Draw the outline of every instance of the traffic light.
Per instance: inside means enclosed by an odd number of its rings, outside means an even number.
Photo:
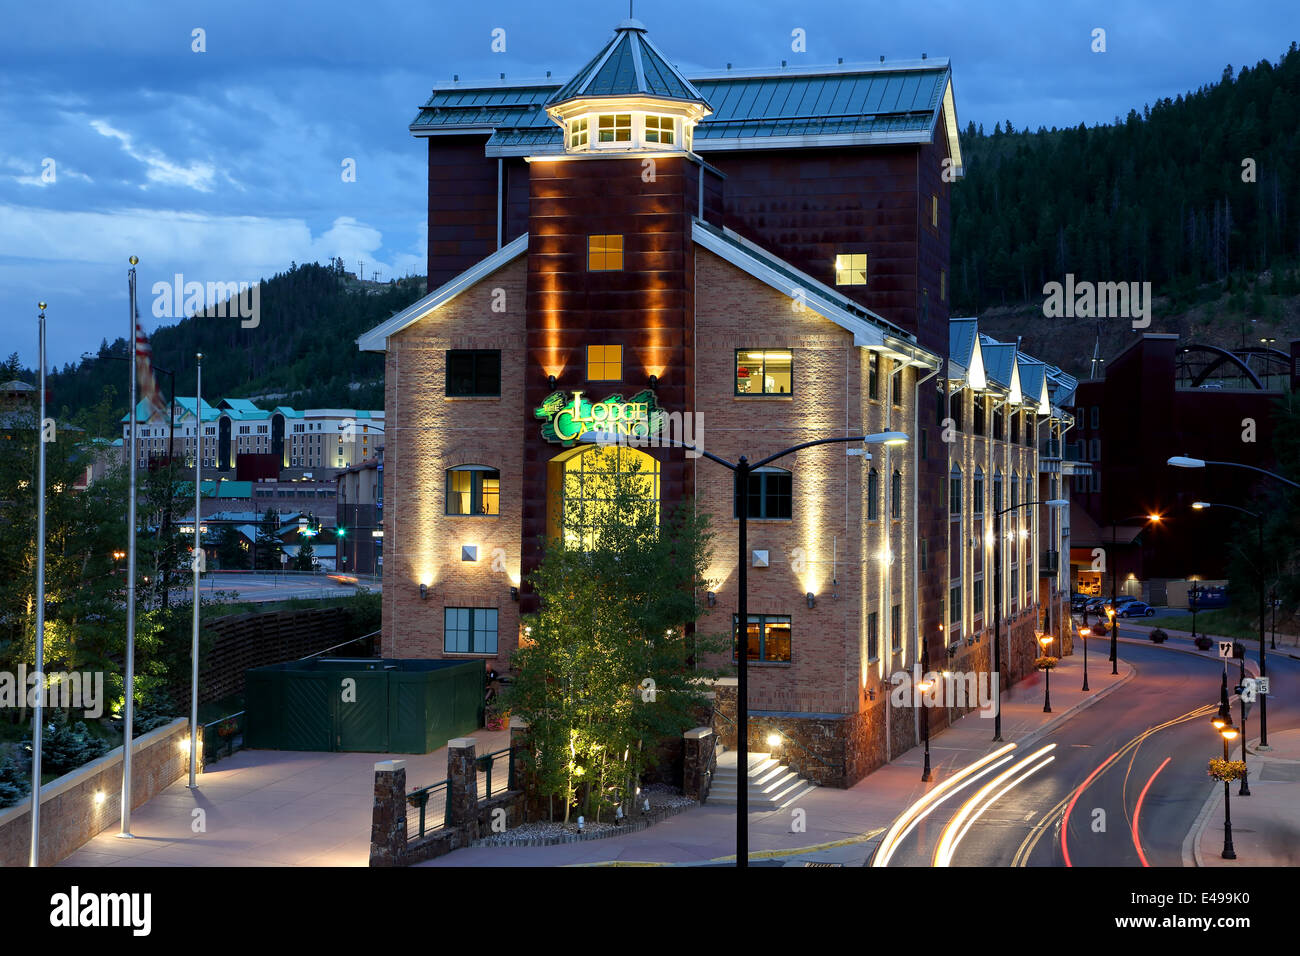
[[[340,539],[341,538],[345,537],[346,533],[346,529],[340,526],[336,529],[337,535]]]

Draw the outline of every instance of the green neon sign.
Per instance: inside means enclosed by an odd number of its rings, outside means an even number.
[[[619,393],[593,403],[580,391],[569,393],[558,391],[551,393],[534,411],[534,416],[544,422],[541,431],[543,438],[550,442],[571,446],[586,432],[597,431],[646,438],[661,431],[664,413],[658,406],[655,393],[648,389],[635,395],[626,402]]]

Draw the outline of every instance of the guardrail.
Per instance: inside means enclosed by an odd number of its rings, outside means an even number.
[[[216,761],[222,756],[231,756],[237,750],[242,748],[246,711],[240,711],[208,723],[203,724],[204,756],[205,766]]]
[[[407,793],[407,802],[418,811],[414,821],[408,813],[408,839],[423,837],[429,832],[450,825],[451,810],[449,778],[442,781]],[[428,812],[432,797],[439,791],[443,791],[443,810],[440,818],[435,822],[431,820]],[[434,808],[435,815],[437,808],[435,803]]]
[[[496,762],[504,756],[507,761],[507,772],[505,776],[505,791],[515,790],[515,766],[513,757],[515,748],[511,747],[476,757],[477,770],[486,774],[486,786],[479,800],[491,798],[495,793],[504,792],[501,787],[493,788],[493,769]],[[502,780],[498,775],[498,784]]]

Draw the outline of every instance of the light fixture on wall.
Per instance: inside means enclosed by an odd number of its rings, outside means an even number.
[[[554,390],[557,384],[557,380],[556,376],[552,374],[553,375],[548,375],[547,381],[548,387]]]
[[[422,600],[427,600],[428,594],[428,585],[424,583],[420,583],[419,588],[419,593]]]
[[[476,562],[478,558],[478,549],[476,545],[462,545],[461,554],[461,560],[467,562]]]
[[[716,593],[712,591],[708,591],[706,594],[707,607],[716,607]]]
[[[649,384],[649,388],[653,391],[657,390],[657,388],[659,381],[658,376],[654,374],[650,374],[648,382]]]
[[[811,591],[806,594],[807,605],[809,609],[815,608],[815,595]]]
[[[515,586],[511,586],[509,590],[510,590],[510,596],[512,601],[518,602],[519,598],[519,589]]]

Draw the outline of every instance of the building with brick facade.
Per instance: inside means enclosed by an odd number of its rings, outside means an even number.
[[[642,24],[628,19],[594,58],[568,82],[437,86],[411,127],[429,153],[429,295],[357,339],[360,349],[386,353],[383,657],[477,657],[505,672],[520,638],[520,615],[536,606],[526,581],[565,501],[566,480],[598,454],[641,456],[663,509],[688,499],[711,516],[716,536],[704,630],[735,633],[738,561],[749,565],[749,708],[757,726],[778,726],[850,784],[918,740],[916,713],[889,705],[890,677],[927,659],[931,667],[987,667],[990,593],[985,523],[972,502],[991,500],[1000,474],[1018,503],[1039,498],[1039,442],[1069,426],[1059,404],[1072,379],[948,317],[949,189],[963,175],[950,70],[945,60],[723,73],[688,79],[651,43]],[[695,424],[694,441],[724,459],[759,458],[810,439],[900,431],[910,436],[905,445],[827,445],[802,450],[754,476],[740,502],[729,470],[672,448],[606,450],[576,440],[598,422],[661,414]],[[1046,525],[1029,510],[1006,554],[1003,672],[1013,680],[1029,667],[1045,595],[1061,592],[1059,580],[1040,592],[1040,548],[1061,552],[1064,521]],[[735,537],[740,506],[748,508],[748,548],[737,555]],[[972,343],[959,364],[944,363],[957,334]]]

